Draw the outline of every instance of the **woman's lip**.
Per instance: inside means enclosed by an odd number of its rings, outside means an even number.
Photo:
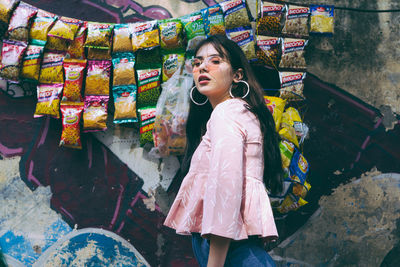
[[[209,80],[202,80],[198,82],[200,83],[198,84],[202,85],[205,85],[209,83]]]

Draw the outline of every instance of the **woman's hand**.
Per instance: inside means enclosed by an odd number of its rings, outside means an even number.
[[[223,267],[224,265],[229,246],[231,239],[219,236],[214,235],[210,235],[210,248],[207,267]]]

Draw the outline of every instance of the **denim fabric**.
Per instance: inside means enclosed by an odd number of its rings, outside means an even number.
[[[227,255],[224,267],[276,267],[275,263],[271,257],[264,249],[259,239],[250,237],[249,239],[241,241],[237,241],[231,242]],[[208,259],[209,251],[209,244],[207,240],[201,237],[199,233],[192,233],[192,245],[195,256],[200,266],[201,267],[206,267]]]

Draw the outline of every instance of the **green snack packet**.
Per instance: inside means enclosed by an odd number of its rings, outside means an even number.
[[[165,82],[170,78],[171,78],[174,73],[183,65],[185,60],[185,56],[184,53],[170,53],[172,54],[167,54],[163,55],[162,75],[162,81]]]
[[[136,101],[137,89],[136,85],[126,85],[124,86],[114,86],[112,90],[113,91],[114,103],[115,110],[114,113],[114,118],[113,122],[117,124],[122,123],[129,123],[138,121],[136,109]]]
[[[183,27],[182,22],[178,19],[167,19],[159,21],[160,37],[161,43],[161,47],[163,50],[182,49],[183,49],[183,38],[182,40]]]
[[[225,30],[223,14],[221,7],[219,5],[215,5],[201,10],[201,12],[205,28],[205,32],[207,36],[207,37],[213,35],[225,35]]]
[[[206,35],[204,27],[203,20],[202,16],[200,12],[195,12],[193,13],[185,16],[181,18],[182,23],[183,23],[186,36],[188,42],[186,51],[187,50],[194,50],[199,43],[201,41],[206,38]]]
[[[139,109],[140,119],[139,123],[140,131],[140,136],[139,140],[140,142],[140,146],[144,146],[147,143],[153,143],[153,137],[152,132],[154,127],[155,119],[156,107],[154,106],[149,106],[151,107],[147,107]]]
[[[155,106],[157,102],[160,95],[160,86],[161,68],[152,68],[148,69],[137,70],[138,82],[138,107]]]
[[[138,50],[136,53],[136,64],[137,68],[141,69],[152,68],[156,68],[161,67],[162,63],[162,61],[160,47],[153,47],[155,48]]]

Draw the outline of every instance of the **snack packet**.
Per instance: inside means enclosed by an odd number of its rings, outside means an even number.
[[[27,43],[18,41],[8,40],[4,39],[3,42],[1,57],[0,73],[0,77],[10,80],[15,81],[19,81],[19,76],[21,65],[22,59],[27,48]]]
[[[164,20],[159,21],[160,36],[161,42],[161,49],[166,50],[183,49],[183,45],[182,33],[183,29],[182,22],[178,19],[166,19]]]
[[[37,12],[37,8],[23,2],[21,2],[15,10],[12,16],[8,27],[7,34],[9,39],[14,40],[28,42],[29,38],[29,26],[31,19],[35,16]]]
[[[2,23],[3,21],[5,25],[8,25],[10,19],[11,13],[14,7],[19,1],[11,0],[1,0],[0,3],[0,20]]]
[[[280,93],[280,97],[284,99],[292,100],[296,101],[297,100],[304,100],[303,92],[304,84],[304,80],[306,76],[306,72],[279,72],[280,81],[281,85]]]
[[[167,54],[163,55],[162,75],[162,81],[165,82],[170,78],[172,77],[172,76],[184,63],[185,57],[184,59],[184,54]]]
[[[144,146],[147,143],[153,143],[153,137],[152,132],[154,128],[154,127],[156,108],[155,106],[149,106],[151,107],[147,107],[139,109],[140,119],[139,123],[140,131],[140,136],[139,140],[140,142],[140,146]]]
[[[253,32],[251,28],[252,27],[240,27],[234,29],[228,30],[226,31],[229,39],[230,39],[237,43],[241,48],[245,54],[247,59],[250,61],[256,60],[255,44]]]
[[[257,23],[256,29],[257,35],[279,35],[281,32],[281,23],[284,11],[286,6],[285,5],[267,1],[261,1],[259,16]]]
[[[62,132],[60,141],[59,146],[69,147],[70,148],[81,149],[82,147],[81,139],[80,134],[80,121],[84,107],[84,103],[80,102],[62,102],[60,106],[62,117]]]
[[[136,101],[137,89],[136,85],[125,85],[123,86],[114,86],[112,90],[113,90],[114,102],[115,109],[114,114],[114,123],[118,124],[121,123],[126,123],[137,122],[138,118],[136,110]]]
[[[200,42],[201,41],[206,38],[206,36],[203,23],[203,19],[200,12],[194,12],[194,13],[184,16],[181,19],[182,23],[184,26],[184,30],[186,34],[187,44],[186,50],[189,51],[194,50]]]
[[[205,34],[206,32],[207,37],[213,35],[225,35],[225,30],[223,13],[221,8],[218,4],[201,10],[201,12],[205,29]]]
[[[258,35],[257,38],[257,53],[256,51],[258,61],[263,64],[266,65],[276,68],[278,66],[280,58],[280,53],[281,49],[280,48],[281,38],[277,37],[265,36]]]
[[[306,197],[308,192],[311,188],[311,185],[306,181],[305,180],[304,184],[297,183],[297,182],[292,184],[292,191],[294,195],[301,198],[305,198]]]
[[[128,24],[116,24],[114,27],[113,48],[113,53],[124,52],[133,52],[132,42],[131,41],[129,28]]]
[[[160,47],[155,47],[155,48],[143,50],[138,50],[136,53],[136,65],[138,69],[155,68],[161,67],[162,63],[162,60]]]
[[[295,145],[292,143],[286,140],[281,140],[283,141],[280,141],[279,145],[282,161],[282,166],[284,169],[289,168],[291,160],[292,159],[295,148]]]
[[[38,100],[35,111],[34,116],[35,118],[44,116],[45,115],[49,115],[58,119],[60,116],[59,107],[62,89],[63,89],[63,84],[39,84],[37,87],[37,96]]]
[[[159,30],[157,26],[157,22],[158,21],[154,20],[153,21],[141,22],[139,23],[129,24],[130,29],[132,36],[131,42],[132,40],[133,51],[137,51],[139,49],[143,49],[155,47],[160,45],[159,34]]]
[[[138,107],[156,106],[160,93],[160,84],[161,68],[156,68],[154,69],[145,69],[137,71],[138,79]]]
[[[126,85],[136,85],[135,75],[135,71],[134,67],[135,63],[135,58],[133,53],[120,53],[117,55],[119,56],[112,59],[113,67],[113,86]]]
[[[89,46],[88,50],[87,59],[92,60],[110,60],[112,59],[110,50],[104,49],[90,48]]]
[[[32,40],[32,42],[27,48],[27,50],[24,57],[22,66],[21,77],[27,80],[34,81],[38,81],[39,79],[41,64],[45,45],[45,41],[37,40]]]
[[[313,34],[320,34],[330,36],[332,36],[334,32],[334,6],[330,5],[311,5],[310,8],[311,12],[310,27],[310,33]]]
[[[60,52],[66,52],[71,42],[71,41],[56,37],[50,36],[48,36],[46,46],[45,45],[46,50],[50,50]]]
[[[296,147],[289,167],[290,176],[290,180],[291,179],[302,184],[306,181],[306,178],[309,170],[309,166],[307,161],[302,154]]]
[[[104,95],[109,96],[110,81],[110,77],[111,61],[105,60],[88,60],[88,67],[85,86],[85,95]]]
[[[224,16],[225,26],[226,29],[234,29],[234,28],[250,26],[250,19],[248,10],[246,4],[245,0],[229,0],[220,3]]]
[[[63,70],[63,62],[65,55],[65,53],[49,52],[45,52],[43,57],[43,61],[40,72],[39,81],[41,83],[57,83],[62,84],[64,83]]]
[[[103,23],[88,22],[88,31],[87,38],[85,43],[85,47],[89,47],[101,49],[110,49],[111,47],[111,42],[112,26],[111,24]]]
[[[62,101],[75,102],[81,102],[83,101],[81,93],[82,89],[84,73],[86,66],[87,61],[80,59],[65,59],[63,63],[65,76],[65,80],[63,94]]]
[[[83,126],[84,132],[106,131],[107,127],[106,123],[107,121],[107,108],[109,99],[109,95],[87,95],[85,97],[83,119]]]
[[[87,32],[87,28],[86,26],[82,26],[78,31],[75,38],[71,43],[67,51],[66,58],[82,59],[86,59],[85,53],[85,49],[84,45],[86,38]]]
[[[282,203],[277,208],[277,210],[281,213],[289,213],[287,212],[296,210],[302,206],[303,206],[309,202],[306,201],[302,198],[296,196],[290,193],[286,195],[286,196]]]
[[[56,21],[57,17],[56,15],[42,10],[39,10],[36,17],[34,19],[30,29],[30,39],[34,39],[38,40],[47,41],[47,36],[48,32],[55,21]]]
[[[281,138],[285,139],[291,142],[297,147],[299,147],[299,145],[295,130],[293,126],[288,123],[284,122],[282,122],[280,126],[279,134]]]
[[[309,37],[308,20],[310,12],[310,8],[308,7],[292,5],[289,5],[289,7],[287,10],[286,15],[286,19],[284,27],[282,31],[282,33],[289,35],[291,35],[297,37]]]
[[[62,39],[71,41],[74,40],[76,33],[83,22],[79,20],[71,18],[65,17],[61,17],[54,25],[48,33],[48,36],[56,37]]]
[[[286,104],[286,100],[282,99],[283,98],[268,96],[264,96],[264,99],[265,103],[272,115],[275,123],[276,131],[278,131],[280,127],[283,112]]]
[[[281,60],[279,66],[280,68],[291,69],[306,69],[306,63],[304,55],[305,53],[305,47],[308,43],[308,40],[302,39],[283,38],[282,49],[282,53]]]

